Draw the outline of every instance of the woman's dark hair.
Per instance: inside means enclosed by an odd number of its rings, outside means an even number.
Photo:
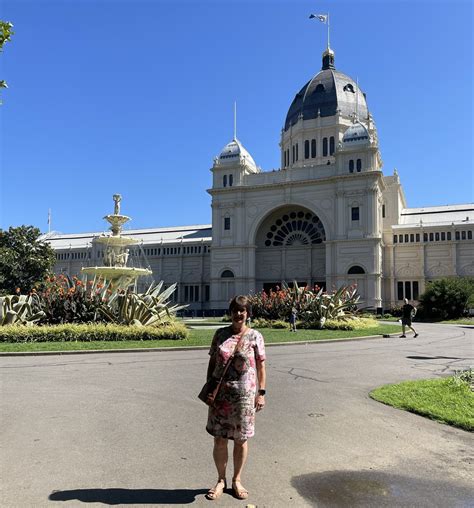
[[[229,313],[231,313],[237,308],[245,308],[249,317],[251,317],[251,305],[248,297],[246,296],[240,295],[233,298],[229,305]]]

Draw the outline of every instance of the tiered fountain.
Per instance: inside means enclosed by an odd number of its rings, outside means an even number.
[[[111,287],[119,287],[124,288],[134,284],[139,277],[151,275],[152,271],[148,269],[131,267],[127,266],[127,262],[129,257],[129,246],[140,242],[132,238],[121,235],[123,225],[129,221],[130,217],[120,214],[120,210],[121,194],[116,194],[112,196],[115,203],[114,209],[114,213],[104,217],[111,225],[110,229],[113,234],[105,235],[105,234],[95,239],[96,243],[105,244],[104,257],[104,266],[99,266],[82,268],[83,273],[96,277],[100,277],[111,283]]]

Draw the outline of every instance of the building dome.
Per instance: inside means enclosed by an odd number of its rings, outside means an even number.
[[[300,119],[307,120],[322,117],[334,116],[338,112],[345,117],[354,116],[357,101],[360,118],[367,118],[368,110],[365,96],[360,90],[354,80],[341,72],[334,69],[334,52],[328,48],[323,54],[323,63],[322,70],[311,79],[296,95],[290,107],[286,117],[284,129],[286,131]]]
[[[223,165],[227,164],[229,165],[242,164],[252,169],[256,172],[257,168],[256,164],[254,160],[247,150],[243,147],[242,143],[236,138],[235,138],[223,148],[218,158],[218,162]]]
[[[346,130],[343,136],[342,142],[344,147],[349,148],[353,146],[366,145],[370,143],[370,137],[367,129],[361,122],[357,121]]]

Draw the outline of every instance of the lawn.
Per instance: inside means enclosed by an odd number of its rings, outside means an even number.
[[[408,381],[397,384],[383,386],[372,391],[370,395],[373,399],[391,406],[418,414],[440,422],[449,424],[470,431],[474,431],[474,393],[470,388],[468,383],[459,381],[453,377],[413,381]]]
[[[60,351],[85,350],[126,349],[195,346],[209,346],[214,333],[214,329],[191,329],[189,338],[184,340],[158,340],[136,341],[121,341],[61,342],[10,343],[0,343],[0,352]],[[300,330],[296,333],[291,333],[287,330],[265,329],[260,330],[264,337],[266,344],[286,342],[303,342],[323,340],[340,340],[368,336],[390,334],[399,332],[399,326],[382,324],[378,323],[376,327],[355,331],[319,330]]]

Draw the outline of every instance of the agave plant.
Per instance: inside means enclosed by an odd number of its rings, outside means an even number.
[[[38,322],[45,316],[44,312],[38,309],[37,295],[33,294],[31,295],[9,295],[0,297],[0,325],[20,324],[30,326]]]
[[[309,304],[306,308],[306,313],[305,320],[315,324],[317,328],[323,328],[325,323],[328,319],[335,320],[351,316],[360,298],[358,294],[355,286],[342,286],[333,293],[329,294],[325,293],[321,290],[310,299]]]
[[[105,303],[99,310],[108,321],[127,325],[150,326],[157,326],[171,321],[179,310],[188,306],[186,305],[171,305],[169,299],[176,288],[176,283],[167,288],[162,291],[163,280],[156,285],[153,283],[145,293],[139,293],[128,292],[124,290],[115,290]]]

